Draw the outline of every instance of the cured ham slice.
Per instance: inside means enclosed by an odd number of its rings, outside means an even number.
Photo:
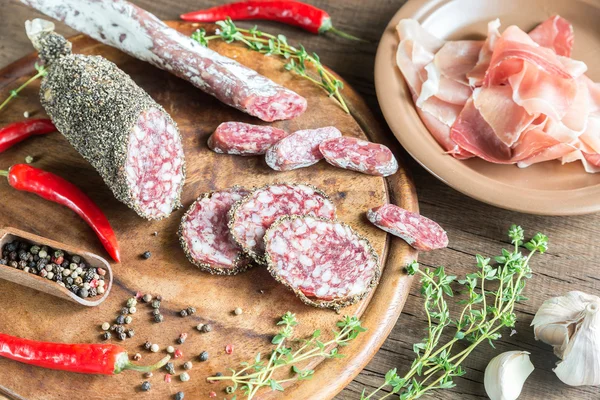
[[[571,52],[574,41],[574,33],[572,25],[565,19],[557,15],[550,18],[538,26],[528,34],[532,39],[541,46],[548,48],[553,49],[558,56],[571,57]]]
[[[489,22],[486,41],[443,41],[430,35],[415,20],[404,20],[397,26],[401,41],[398,50],[397,61],[411,91],[418,113],[426,127],[447,153],[458,159],[464,159],[475,156],[493,163],[514,164],[523,167],[550,160],[558,160],[564,163],[580,161],[587,172],[600,172],[600,83],[596,83],[586,76],[587,67],[584,63],[570,58],[574,40],[573,26],[561,16],[554,16],[543,22],[528,34],[516,26],[510,26],[501,32],[499,19]]]

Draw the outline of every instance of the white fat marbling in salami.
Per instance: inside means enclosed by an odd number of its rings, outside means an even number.
[[[265,156],[266,162],[272,169],[279,171],[284,171],[311,166],[324,158],[319,149],[319,145],[325,140],[343,136],[336,127],[322,127],[324,128],[310,129],[297,131],[282,139],[267,151]]]
[[[230,212],[229,228],[233,238],[253,259],[260,263],[264,263],[264,246],[263,237],[265,232],[277,218],[286,215],[312,215],[327,218],[335,218],[335,206],[324,193],[313,187],[305,184],[273,184],[254,190],[247,196],[233,206]]]
[[[220,124],[212,135],[208,138],[208,147],[218,153],[246,156],[263,155],[273,145],[289,134],[284,130],[270,126],[255,125],[239,122],[225,122]]]
[[[403,239],[411,246],[416,249],[422,251],[428,251],[447,247],[448,243],[448,238],[446,232],[440,225],[433,221],[416,213],[414,213],[391,204],[387,204],[371,209],[367,213],[367,217],[371,223],[383,230]]]
[[[382,176],[388,176],[397,172],[398,168],[398,163],[390,149],[383,145],[351,137],[343,137],[327,140],[321,143],[319,148],[325,159],[329,163],[337,167],[360,172],[371,175]]]
[[[233,204],[247,195],[248,191],[240,187],[234,187],[229,189],[203,194],[192,204],[182,219],[179,231],[180,242],[190,262],[205,271],[216,274],[235,274],[247,268],[250,264],[249,259],[245,257],[241,248],[232,240],[228,227],[228,214]]]
[[[338,309],[356,302],[362,298],[377,284],[380,274],[380,269],[377,255],[368,241],[359,235],[349,226],[341,222],[306,216],[284,216],[277,220],[267,231],[264,237],[268,269],[277,280],[290,288],[306,303],[317,307]]]
[[[134,57],[152,64],[190,82],[202,90],[214,96],[224,103],[266,121],[283,120],[294,118],[305,111],[307,103],[304,98],[233,60],[217,53],[169,27],[152,14],[124,0],[21,0],[21,2],[47,15],[62,21],[71,27],[101,42],[119,49]]]

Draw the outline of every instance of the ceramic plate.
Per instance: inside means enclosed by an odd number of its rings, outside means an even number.
[[[465,39],[485,39],[487,22],[499,17],[503,28],[515,24],[527,32],[549,17],[559,13],[573,24],[575,33],[575,44],[572,57],[585,62],[589,67],[587,75],[595,81],[600,81],[600,1],[593,0],[410,0],[391,20],[383,35],[378,49],[375,67],[375,83],[380,106],[393,133],[406,150],[425,168],[438,178],[452,187],[469,196],[498,207],[534,214],[551,215],[568,215],[592,213],[600,210],[600,174],[587,174],[579,162],[563,165],[556,161],[545,162],[521,169],[514,165],[497,165],[478,159],[461,161],[445,154],[420,120],[405,82],[395,62],[395,54],[399,42],[395,29],[400,20],[406,18],[416,19],[429,31],[440,38],[452,40]]]

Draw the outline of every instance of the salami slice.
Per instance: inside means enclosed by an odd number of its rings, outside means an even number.
[[[218,153],[247,156],[262,155],[273,145],[289,134],[285,131],[271,126],[265,126],[255,125],[239,122],[226,122],[220,124],[208,140],[208,144],[209,148]]]
[[[383,145],[350,137],[342,137],[324,141],[320,144],[319,148],[325,159],[329,163],[337,167],[360,172],[371,175],[382,176],[388,176],[397,172],[398,168],[398,163],[390,149]]]
[[[328,218],[335,218],[335,206],[324,193],[313,187],[305,184],[273,184],[256,189],[233,206],[230,212],[229,228],[235,242],[258,263],[264,263],[264,248],[263,237],[265,232],[278,217],[286,215],[313,215]]]
[[[233,60],[219,54],[171,28],[150,13],[124,0],[21,0],[21,2],[65,23],[71,27],[103,43],[116,48],[132,56],[169,72],[187,81],[226,104],[266,121],[290,119],[302,114],[306,109],[307,103],[304,98]]]
[[[250,264],[249,258],[245,257],[241,248],[231,238],[228,227],[228,213],[234,204],[248,194],[247,190],[237,186],[229,189],[203,194],[192,204],[182,219],[179,231],[180,243],[188,259],[202,270],[215,274],[235,274],[246,269]]]
[[[371,209],[367,213],[367,217],[371,223],[383,230],[406,241],[409,245],[418,250],[423,251],[428,251],[447,247],[448,243],[448,238],[446,232],[440,225],[433,221],[416,213],[411,212],[391,204],[387,204]]]
[[[293,290],[300,299],[309,305],[337,310],[342,307],[352,304],[364,297],[378,282],[380,275],[380,269],[377,255],[368,241],[355,232],[351,227],[341,222],[306,216],[284,216],[277,220],[267,231],[264,237],[268,269],[277,280]]]
[[[40,102],[58,129],[75,149],[97,170],[117,199],[132,208],[141,216],[148,219],[159,219],[169,215],[175,209],[181,206],[180,197],[185,178],[184,154],[179,132],[176,124],[161,106],[157,103],[126,74],[114,64],[103,57],[71,54],[71,43],[54,32],[54,23],[38,19],[26,23],[27,33],[48,71],[40,85]]]
[[[281,140],[267,151],[265,158],[268,165],[273,169],[279,171],[284,171],[311,166],[324,158],[319,149],[319,144],[325,140],[343,136],[340,131],[334,127],[325,127],[323,128],[303,130],[297,131]]]

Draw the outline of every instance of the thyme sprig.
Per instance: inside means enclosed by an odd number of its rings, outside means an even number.
[[[524,233],[521,227],[513,225],[507,234],[515,248],[511,251],[502,249],[502,255],[495,257],[495,265],[490,264],[491,259],[476,255],[477,271],[466,275],[465,279],[456,281],[456,276],[447,275],[443,267],[433,270],[426,268],[422,270],[416,262],[411,263],[407,268],[409,274],[421,276],[421,293],[424,297],[424,307],[428,322],[427,335],[422,342],[414,344],[413,351],[417,354],[409,371],[403,376],[399,376],[396,368],[387,372],[383,384],[368,395],[364,389],[361,396],[362,400],[372,399],[386,387],[392,387],[390,391],[378,399],[384,399],[394,395],[401,400],[412,400],[434,390],[454,387],[453,377],[463,376],[466,372],[461,365],[473,350],[483,342],[487,342],[494,348],[494,341],[501,337],[500,330],[505,327],[514,327],[516,322],[515,304],[520,301],[527,300],[522,294],[527,279],[532,276],[529,264],[531,257],[538,251],[541,255],[548,250],[548,238],[539,232],[529,241],[524,244]],[[464,306],[458,318],[451,319],[445,296],[453,298],[454,292],[450,286],[454,281],[461,285],[466,298],[457,302]],[[453,338],[443,345],[440,345],[441,334],[447,329],[452,329]],[[456,349],[455,345],[460,342],[470,343],[465,349]],[[528,255],[522,255],[521,246],[529,251]],[[495,291],[488,287],[493,282]]]
[[[272,344],[277,345],[265,362],[259,352],[252,362],[244,362],[240,364],[243,368],[238,371],[231,369],[231,375],[209,377],[208,381],[231,381],[232,385],[227,388],[227,393],[234,393],[239,387],[248,400],[255,396],[260,389],[267,387],[273,390],[283,391],[283,383],[298,380],[306,380],[312,378],[314,370],[308,368],[304,369],[298,368],[298,364],[317,357],[330,358],[340,358],[344,356],[338,350],[340,346],[345,346],[362,332],[367,330],[361,326],[360,321],[355,317],[346,316],[336,324],[337,329],[332,330],[333,338],[325,342],[320,340],[321,336],[321,330],[315,330],[308,339],[293,339],[294,328],[298,323],[294,313],[286,312],[277,324],[283,327],[273,338]],[[276,371],[286,367],[290,369],[290,377],[283,379],[277,379],[274,375]]]
[[[344,86],[342,81],[338,79],[322,65],[319,56],[315,53],[308,53],[302,44],[296,47],[289,44],[285,35],[274,35],[259,31],[256,25],[250,29],[238,28],[230,18],[215,23],[218,27],[215,35],[207,35],[206,29],[199,29],[194,32],[191,37],[203,46],[208,46],[208,41],[220,39],[228,43],[239,42],[244,44],[250,49],[266,55],[274,55],[283,57],[287,61],[284,66],[286,70],[291,71],[312,82],[327,92],[329,96],[335,98],[345,112],[350,113],[341,91]]]
[[[19,92],[21,91],[30,84],[36,80],[46,75],[47,71],[45,67],[36,63],[35,66],[37,73],[16,89],[10,91],[9,95],[0,105],[0,112],[12,99],[17,97]]]

